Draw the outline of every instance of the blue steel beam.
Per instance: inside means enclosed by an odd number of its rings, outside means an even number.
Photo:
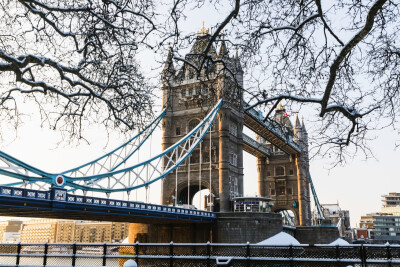
[[[62,185],[57,185],[70,187],[72,190],[79,189],[86,191],[91,191],[107,193],[116,192],[131,191],[142,187],[146,187],[155,182],[163,178],[177,168],[193,151],[202,140],[212,124],[222,104],[222,100],[220,100],[210,113],[205,118],[205,119],[183,138],[166,150],[154,157],[150,159],[130,167],[119,168],[133,153],[137,151],[137,147],[122,160],[111,168],[107,172],[89,176],[85,175],[77,177],[76,175],[79,170],[111,155],[128,144],[133,140],[137,138],[140,134],[130,140],[123,145],[101,157],[96,160],[80,166],[71,170],[60,173],[48,173],[27,164],[5,153],[0,151],[0,162],[6,163],[4,167],[0,167],[0,174],[10,177],[22,180],[22,184],[37,182],[41,182],[56,186],[56,179],[62,176]],[[121,183],[121,179],[126,175],[132,175],[143,182],[136,185],[131,184],[127,186]],[[165,109],[160,116],[150,125],[146,129],[150,129],[150,133],[143,139],[139,146],[152,134],[154,130],[165,114]],[[108,188],[98,184],[106,179],[113,179],[113,186],[111,189],[108,181]],[[144,169],[151,171],[154,176],[144,178],[140,176]],[[166,168],[161,172],[157,169],[161,161],[167,160]],[[113,188],[119,184],[120,188]],[[74,173],[74,176],[65,175]],[[115,176],[120,175],[120,177]]]
[[[64,196],[63,200],[57,200],[57,188],[47,191],[35,190],[0,186],[0,215],[31,217],[53,217],[69,219],[73,219],[85,217],[85,219],[92,219],[110,221],[110,220],[153,223],[167,222],[171,223],[182,222],[201,222],[210,223],[214,222],[216,217],[214,213],[200,210],[187,209],[178,207],[158,205],[131,201],[125,201],[93,197],[79,196],[68,194]]]

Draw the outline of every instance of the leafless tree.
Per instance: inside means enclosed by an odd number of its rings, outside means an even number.
[[[230,51],[237,47],[245,75],[246,100],[253,107],[266,108],[266,115],[281,100],[293,111],[310,106],[319,117],[318,127],[311,141],[318,152],[324,155],[331,154],[337,156],[334,162],[342,162],[347,154],[352,154],[360,150],[369,156],[368,141],[371,132],[390,126],[397,132],[399,128],[397,114],[400,109],[400,58],[399,39],[400,15],[398,2],[388,0],[323,2],[316,0],[263,1],[259,0],[214,0],[204,1],[179,0],[160,2],[139,0],[67,1],[22,0],[16,1],[0,0],[1,27],[0,32],[0,74],[2,78],[2,86],[0,90],[0,110],[2,117],[15,117],[18,95],[26,95],[41,105],[55,105],[54,109],[47,106],[41,109],[45,119],[50,116],[56,124],[63,119],[65,125],[79,126],[82,120],[90,116],[130,128],[135,126],[135,122],[151,114],[152,88],[136,62],[138,49],[148,49],[154,52],[167,51],[167,45],[171,46],[174,62],[190,65],[199,76],[210,63],[224,63],[224,59],[217,59],[210,53],[214,45],[222,42],[221,34],[225,33],[225,43]],[[181,28],[189,12],[201,11],[204,6],[214,7],[221,14],[219,23],[211,26],[210,40],[201,52],[201,61],[191,62],[182,57],[196,37],[196,33],[184,34]],[[105,115],[102,111],[105,106],[109,112]]]
[[[94,1],[24,0],[18,1],[0,0],[0,7],[0,114],[3,122],[8,120],[18,124],[22,100],[28,98],[38,105],[42,120],[48,122],[52,127],[64,129],[72,136],[81,137],[81,130],[86,122],[95,120],[102,122],[110,127],[119,127],[126,130],[141,126],[142,122],[152,116],[152,87],[146,80],[136,60],[136,53],[141,45],[145,45],[149,34],[156,28],[153,22],[154,11],[150,1]]]
[[[211,41],[204,51],[204,63],[209,56],[211,43],[216,41],[224,29],[230,46],[239,48],[241,60],[247,74],[246,100],[250,102],[250,107],[266,108],[266,114],[271,115],[271,111],[282,99],[294,113],[302,107],[311,107],[319,117],[318,125],[311,141],[315,152],[324,155],[333,155],[333,161],[337,163],[345,161],[347,155],[362,152],[368,157],[372,155],[367,142],[372,137],[371,132],[390,126],[395,131],[399,131],[397,114],[400,109],[400,70],[399,29],[400,25],[399,2],[386,0],[366,1],[339,1],[322,3],[318,0],[266,1],[253,0],[239,1],[211,1],[220,6],[229,6],[229,9],[217,25],[214,25]],[[180,13],[186,12],[183,4]],[[201,6],[205,1],[196,4]],[[200,74],[201,66],[197,70]]]

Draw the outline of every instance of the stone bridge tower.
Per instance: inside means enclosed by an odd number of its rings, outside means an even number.
[[[308,135],[304,123],[300,123],[298,116],[296,115],[295,123],[293,127],[284,108],[281,104],[277,109],[274,118],[281,126],[288,136],[291,136],[300,148],[300,153],[290,155],[284,152],[275,146],[263,140],[271,150],[271,156],[267,158],[257,158],[259,190],[260,195],[269,197],[274,200],[274,211],[291,210],[294,214],[295,225],[307,226],[310,225],[312,220],[310,203],[310,186],[308,176],[309,169],[308,146]]]
[[[207,134],[202,143],[183,164],[177,170],[165,177],[162,184],[162,204],[166,205],[185,204],[192,204],[193,196],[202,189],[210,189],[211,193],[206,199],[208,209],[218,211],[230,211],[232,197],[243,195],[243,139],[242,135],[243,123],[243,106],[242,99],[243,73],[237,55],[231,57],[223,40],[218,50],[218,53],[213,45],[209,52],[214,62],[216,60],[220,63],[214,63],[209,59],[201,70],[200,75],[191,65],[186,62],[180,67],[175,67],[172,61],[172,51],[169,52],[162,74],[162,85],[163,105],[167,107],[167,112],[162,122],[163,131],[162,144],[163,151],[179,140],[197,125],[208,113],[221,97],[223,100],[223,104],[213,125],[211,132]],[[204,51],[211,37],[208,32],[203,26],[196,38],[190,52],[186,55],[185,59],[198,67],[204,58],[198,54]]]

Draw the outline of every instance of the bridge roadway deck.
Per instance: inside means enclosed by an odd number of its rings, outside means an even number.
[[[268,120],[264,122],[264,118],[254,109],[245,109],[249,107],[245,103],[244,121],[244,125],[265,139],[269,142],[288,154],[296,154],[300,152],[299,146],[295,143],[290,135],[286,134],[279,124],[272,120]]]
[[[65,200],[52,200],[52,190],[44,191],[7,187],[0,187],[0,216],[31,217],[87,220],[123,222],[151,223],[166,223],[170,224],[179,223],[213,223],[216,218],[215,213],[176,207],[159,205],[128,201],[74,195],[66,194]]]

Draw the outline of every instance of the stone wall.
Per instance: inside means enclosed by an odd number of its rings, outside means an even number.
[[[244,243],[248,242],[252,243],[256,243],[266,239],[282,231],[282,219],[281,214],[269,213],[217,213],[217,222],[213,230],[214,242],[223,243]]]
[[[135,243],[136,241],[146,243],[168,243],[172,241],[175,243],[205,243],[211,241],[212,224],[191,223],[169,224],[149,224],[131,223],[129,229],[129,243]]]
[[[339,236],[338,228],[334,226],[330,227],[307,226],[297,226],[296,228],[295,235],[294,237],[302,244],[328,244],[336,240]]]

